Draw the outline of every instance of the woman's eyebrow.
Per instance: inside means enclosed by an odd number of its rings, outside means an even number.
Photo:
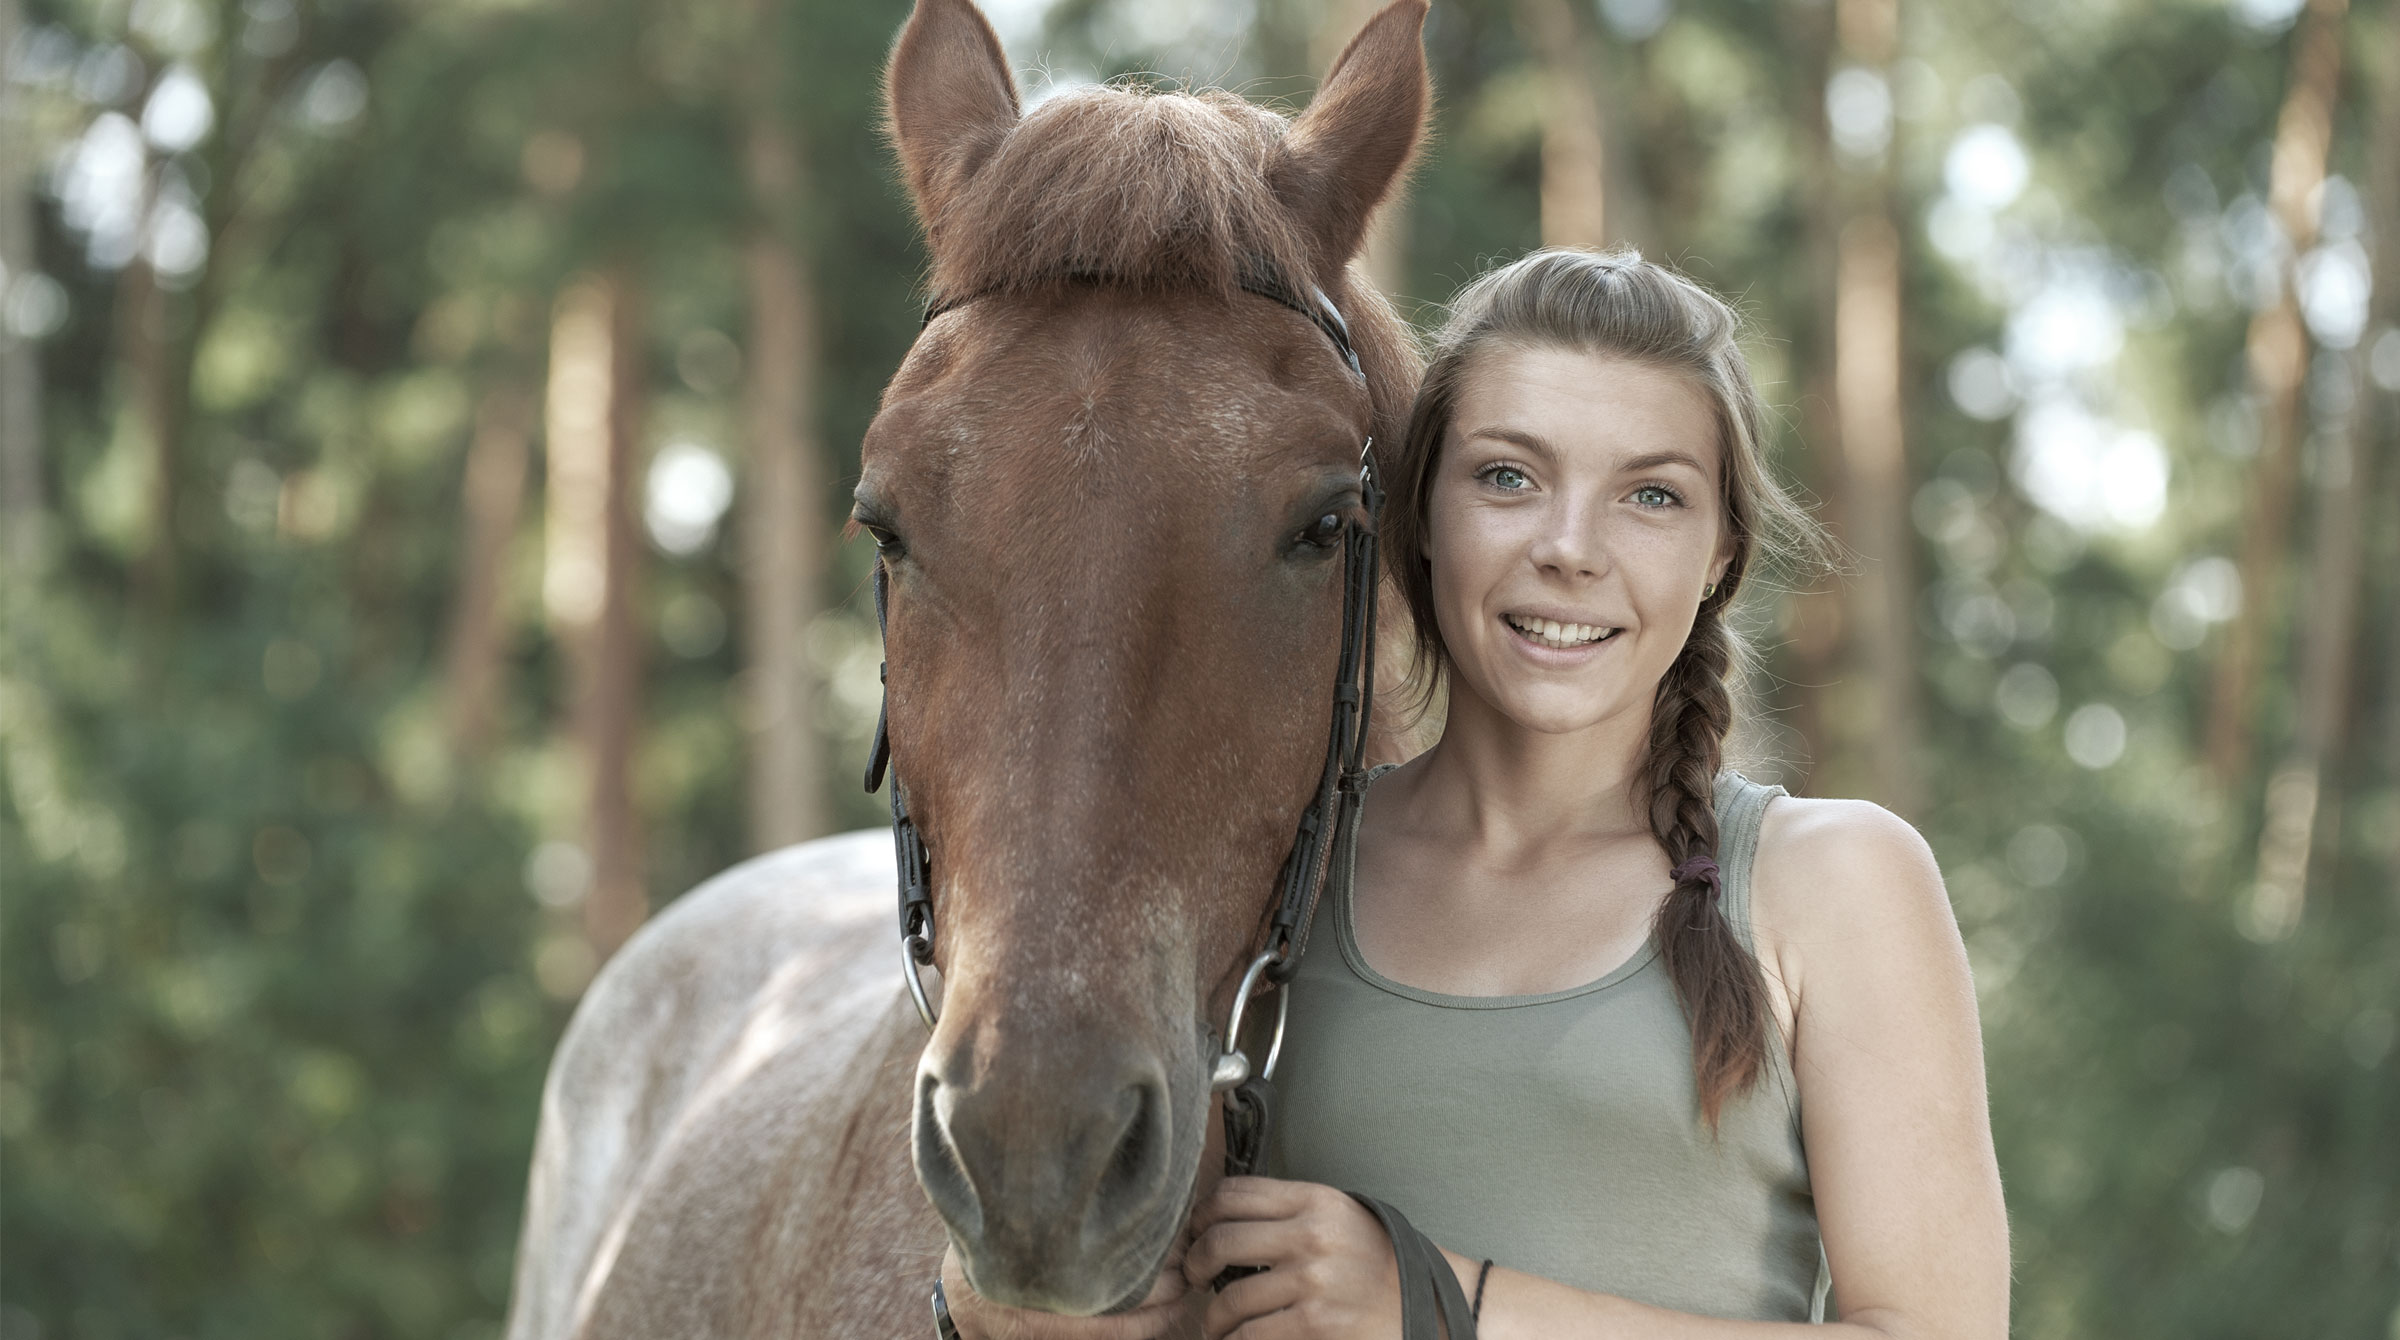
[[[1634,473],[1671,465],[1682,465],[1704,476],[1710,475],[1710,471],[1702,462],[1689,453],[1677,451],[1662,451],[1643,454],[1620,463],[1618,469],[1620,473]]]
[[[1467,435],[1470,439],[1487,438],[1509,443],[1536,455],[1555,460],[1556,451],[1545,438],[1528,430],[1500,425],[1478,427]]]

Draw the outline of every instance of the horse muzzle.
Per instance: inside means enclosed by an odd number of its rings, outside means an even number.
[[[1129,1042],[1083,1051],[1069,1063],[984,1067],[974,1064],[975,1047],[967,1040],[945,1047],[939,1035],[918,1066],[913,1152],[919,1180],[950,1232],[970,1281],[982,1295],[1006,1306],[1088,1316],[1132,1305],[1147,1292],[1186,1215],[1202,1142],[1209,1093],[1196,1057],[1175,1069],[1192,1071],[1188,1084],[1171,1084],[1166,1059]]]

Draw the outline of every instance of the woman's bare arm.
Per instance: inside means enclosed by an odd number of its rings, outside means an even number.
[[[1978,1010],[1963,941],[1931,850],[1910,824],[1874,805],[1859,801],[1778,800],[1769,809],[1753,877],[1780,946],[1796,1011],[1796,1063],[1805,1145],[1821,1228],[1843,1318],[1905,1337],[2001,1337],[2007,1335],[2010,1274],[2007,1220],[1991,1134]]]

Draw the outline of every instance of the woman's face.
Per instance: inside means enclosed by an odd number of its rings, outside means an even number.
[[[1499,345],[1476,354],[1467,368],[1429,494],[1426,538],[1436,619],[1455,671],[1453,692],[1469,691],[1524,729],[1548,733],[1576,732],[1631,711],[1646,714],[1659,682],[1685,643],[1706,586],[1720,579],[1732,551],[1718,483],[1723,464],[1707,394],[1684,376],[1620,358],[1546,346]]]

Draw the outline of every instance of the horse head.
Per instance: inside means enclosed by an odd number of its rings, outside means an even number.
[[[854,521],[875,535],[887,590],[888,756],[930,860],[942,1013],[917,1070],[913,1149],[918,1175],[980,1292],[1011,1306],[1087,1315],[1131,1304],[1147,1289],[1186,1219],[1208,1133],[1219,1022],[1259,941],[1287,849],[1324,766],[1344,602],[1343,529],[1362,524],[1361,445],[1398,443],[1418,365],[1402,325],[1347,265],[1419,142],[1429,97],[1421,42],[1424,0],[1398,0],[1369,21],[1295,120],[1224,94],[1088,87],[1024,109],[997,39],[968,0],[919,0],[886,74],[890,131],[928,241],[935,314],[890,383],[864,442]]]

